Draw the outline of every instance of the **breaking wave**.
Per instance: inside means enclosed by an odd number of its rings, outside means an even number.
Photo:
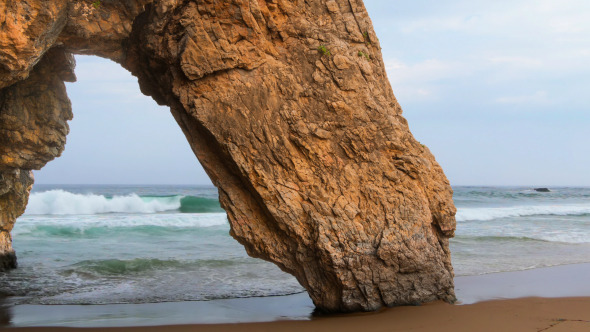
[[[170,211],[175,211],[185,213],[216,213],[223,212],[218,201],[215,199],[200,197],[176,195],[166,196],[140,196],[136,194],[132,194],[124,196],[116,196],[110,197],[102,195],[90,194],[78,194],[72,193],[62,190],[52,190],[39,193],[35,193],[31,194],[25,214],[30,215],[88,215],[112,213],[134,213],[147,214]]]
[[[456,217],[456,221],[485,221],[503,218],[542,215],[555,215],[564,216],[568,215],[575,216],[581,216],[590,214],[590,204],[580,204],[578,205],[541,205],[521,206],[489,208],[459,208]]]

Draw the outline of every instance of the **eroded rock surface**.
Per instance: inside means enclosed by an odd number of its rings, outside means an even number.
[[[0,271],[17,267],[17,262],[15,253],[12,247],[12,241],[10,232],[17,217],[24,213],[25,208],[28,201],[28,196],[33,184],[33,175],[31,171],[24,171],[16,169],[8,171],[0,171]]]
[[[141,91],[170,108],[198,158],[219,190],[221,203],[228,213],[232,236],[244,245],[250,255],[268,260],[297,277],[320,310],[338,311],[374,310],[384,306],[454,299],[453,276],[448,241],[456,229],[451,187],[429,150],[413,138],[387,80],[378,42],[362,0],[331,0],[289,1],[285,0],[109,1],[56,1],[46,7],[46,0],[1,1],[0,25],[11,27],[1,33],[12,35],[0,44],[0,82],[6,87],[0,91],[0,129],[1,173],[20,179],[0,196],[3,252],[11,252],[8,234],[16,217],[23,212],[29,188],[28,169],[38,169],[62,152],[71,112],[62,81],[73,81],[71,53],[94,54],[115,60],[138,77]],[[29,99],[21,98],[23,91],[29,91]]]

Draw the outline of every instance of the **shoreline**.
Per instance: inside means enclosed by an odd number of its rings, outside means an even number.
[[[527,298],[489,301],[466,305],[452,305],[438,301],[420,306],[409,306],[389,308],[376,312],[323,317],[305,321],[297,320],[289,320],[255,323],[196,324],[153,326],[148,326],[77,328],[51,327],[35,327],[7,328],[6,330],[26,332],[84,331],[134,332],[138,331],[155,332],[159,331],[182,332],[195,330],[217,332],[239,331],[243,332],[258,331],[327,331],[356,332],[360,330],[371,331],[414,331],[419,332],[436,331],[441,332],[474,331],[490,332],[494,331],[516,331],[582,332],[590,330],[590,297],[580,297],[576,298]]]
[[[590,263],[583,263],[509,272],[504,272],[472,276],[463,276],[455,277],[456,292],[459,303],[453,305],[437,302],[415,307],[400,307],[384,309],[376,313],[366,313],[316,317],[312,316],[314,307],[306,292],[292,295],[269,297],[227,299],[206,301],[134,304],[82,305],[21,305],[9,306],[3,305],[0,298],[0,325],[25,331],[39,330],[34,326],[77,327],[117,327],[116,331],[136,327],[150,327],[156,329],[166,326],[194,326],[214,330],[224,327],[229,330],[238,326],[268,326],[264,324],[281,324],[281,330],[284,326],[298,326],[305,323],[319,324],[325,320],[338,320],[349,317],[381,316],[385,312],[391,312],[392,317],[397,316],[399,312],[418,310],[417,316],[422,311],[447,312],[451,315],[462,315],[473,310],[495,310],[501,312],[503,307],[514,307],[511,312],[524,310],[528,306],[539,306],[552,311],[559,317],[562,308],[578,305],[590,308],[590,284],[586,281],[590,271]],[[578,320],[590,320],[590,310],[587,319],[582,315]],[[397,323],[397,319],[389,323]],[[458,309],[460,307],[472,309]],[[590,330],[590,323],[586,328]]]
[[[465,305],[494,300],[526,298],[530,297],[553,298],[582,297],[590,297],[590,284],[588,280],[590,273],[590,263],[580,263],[576,264],[567,264],[548,267],[533,268],[525,270],[493,273],[469,276],[455,276],[455,290],[459,305]]]

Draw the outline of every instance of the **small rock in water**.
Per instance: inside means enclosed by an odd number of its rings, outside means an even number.
[[[535,188],[534,190],[538,192],[551,192],[551,190],[547,188]]]

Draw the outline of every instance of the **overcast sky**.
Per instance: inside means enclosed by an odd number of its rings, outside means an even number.
[[[405,1],[365,0],[382,47],[383,55],[392,87],[416,138],[431,149],[453,185],[590,185],[590,1],[586,0]],[[67,86],[74,110],[74,120],[70,122],[71,130],[64,155],[36,173],[36,183],[175,184],[210,184],[209,180],[197,161],[183,135],[166,108],[159,107],[149,98],[141,95],[135,78],[114,63],[95,57],[77,56],[78,82]]]

